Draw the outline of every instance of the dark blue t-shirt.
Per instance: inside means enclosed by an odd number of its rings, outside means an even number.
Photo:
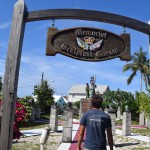
[[[105,150],[106,148],[106,138],[105,129],[111,127],[111,120],[108,114],[107,114],[101,110],[96,109],[92,109],[84,113],[82,119],[81,117],[80,125],[84,125],[86,128],[86,138],[84,144],[85,147],[92,150]]]

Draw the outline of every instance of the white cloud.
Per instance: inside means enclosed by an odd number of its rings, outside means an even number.
[[[10,26],[10,22],[6,22],[0,25],[0,29],[5,29],[9,27]]]
[[[68,68],[73,69],[78,69],[80,67],[77,65],[72,65]]]
[[[0,42],[0,47],[5,47],[5,43]]]
[[[31,68],[37,70],[41,71],[45,71],[49,69],[50,69],[50,67],[48,63],[49,62],[45,62],[47,61],[45,60],[41,57],[37,57],[29,56],[31,57],[27,56],[22,56],[22,57],[21,61],[26,64],[31,65],[28,67],[33,67]]]
[[[59,62],[53,65],[57,67],[62,67],[66,65],[66,63],[64,62],[59,63]]]
[[[50,66],[46,64],[40,64],[39,68],[37,68],[41,71],[44,71],[50,69]]]
[[[4,38],[1,38],[0,41],[0,49],[1,47],[0,51],[7,47],[8,47],[8,45],[7,41],[4,40]]]
[[[0,59],[0,64],[4,64],[4,60],[2,59]]]
[[[34,24],[33,25],[30,25],[30,27],[27,26],[26,32],[27,34],[33,34],[33,33],[36,33],[43,30],[43,29],[45,30],[47,27],[50,27],[51,25],[50,22],[41,23],[43,24],[39,23],[39,25],[36,25],[36,27],[34,26]],[[32,29],[30,29],[31,27]],[[28,29],[29,28],[29,29]]]
[[[125,82],[123,81],[127,80],[127,76],[124,75],[120,73],[115,72],[117,73],[107,70],[109,71],[101,70],[88,70],[87,72],[91,73],[92,75],[92,73],[96,75],[97,77],[98,78],[102,80],[104,80],[114,82]]]
[[[2,59],[0,59],[0,67],[1,65],[0,70],[0,76],[4,75],[4,69],[5,61]]]
[[[30,58],[31,57],[23,56],[21,58],[21,62],[26,63],[27,64],[32,62]]]

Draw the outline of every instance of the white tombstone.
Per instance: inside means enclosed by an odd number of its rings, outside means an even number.
[[[117,110],[117,117],[120,121],[121,117],[121,112],[120,105]]]
[[[123,112],[123,117],[122,130],[122,135],[125,136],[130,136],[131,134],[131,112],[129,111],[127,105],[126,108],[125,112]]]
[[[149,128],[150,128],[150,119],[146,118],[146,127]]]
[[[58,116],[57,118],[58,114],[58,108],[54,106],[54,107],[51,108],[50,122],[50,126],[51,130],[52,131],[56,132],[58,129]]]
[[[145,119],[144,112],[142,112],[141,114],[140,112],[139,121],[139,125],[144,126],[145,124]]]
[[[113,109],[111,104],[110,103],[110,108],[109,108],[107,113],[108,113],[111,119],[112,129],[113,141],[114,146],[115,144],[115,129],[117,128],[115,128],[116,114],[116,110]]]
[[[62,138],[62,142],[67,143],[71,143],[72,139],[72,128],[73,114],[72,110],[71,109],[69,110],[65,110],[64,112],[64,116],[63,129]]]

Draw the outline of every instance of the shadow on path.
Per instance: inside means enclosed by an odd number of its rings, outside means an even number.
[[[115,147],[122,147],[127,146],[141,144],[138,142],[134,143],[126,143],[116,144]]]
[[[22,143],[26,143],[26,141],[20,141],[16,140],[11,142],[14,144]]]
[[[70,143],[74,144],[72,143],[78,143],[78,140],[75,140]],[[81,141],[84,142],[86,140]]]

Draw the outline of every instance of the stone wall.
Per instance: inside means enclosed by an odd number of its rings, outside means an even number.
[[[81,118],[84,112],[88,111],[91,107],[91,102],[89,98],[87,99],[81,99],[80,102],[80,109],[79,118]]]

